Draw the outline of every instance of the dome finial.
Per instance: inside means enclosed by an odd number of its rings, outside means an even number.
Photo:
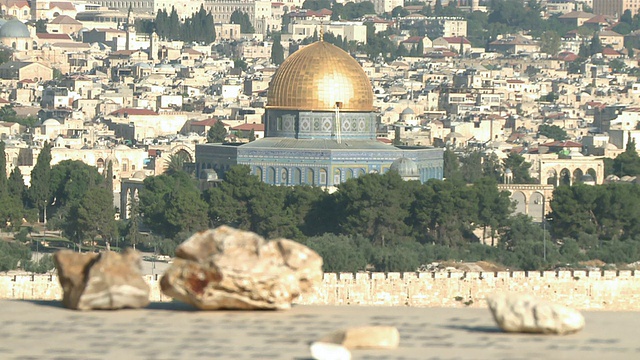
[[[321,27],[319,33],[319,41],[325,41],[323,40],[324,34],[324,29],[322,24],[321,22]]]

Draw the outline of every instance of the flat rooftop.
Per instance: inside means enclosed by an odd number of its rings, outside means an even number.
[[[302,360],[310,359],[309,343],[327,333],[344,327],[364,325],[392,325],[398,328],[401,336],[400,347],[395,350],[352,350],[353,359],[495,359],[640,359],[640,344],[637,339],[637,327],[640,322],[640,312],[584,312],[587,328],[576,334],[565,336],[510,334],[499,332],[488,309],[339,306],[294,306],[291,310],[279,312],[263,311],[199,311],[179,303],[152,303],[147,309],[131,310],[79,312],[62,308],[59,301],[0,300],[0,359],[63,359],[67,360],[114,359],[286,359]]]

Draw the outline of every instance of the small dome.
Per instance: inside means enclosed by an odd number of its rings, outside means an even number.
[[[581,177],[580,181],[584,183],[592,182],[596,182],[595,181],[592,175],[588,174],[586,174]]]
[[[51,118],[46,120],[41,124],[44,126],[60,126],[61,124],[58,120]]]
[[[415,114],[414,110],[408,107],[406,108],[402,111],[402,115],[411,115]]]
[[[7,20],[0,18],[0,27],[8,22],[7,21]]]
[[[17,19],[12,20],[8,21],[0,27],[0,38],[30,38],[31,35],[26,25]]]
[[[203,170],[202,171],[200,177],[202,180],[211,181],[215,181],[219,179],[216,171],[212,169],[205,169]]]
[[[463,135],[457,132],[450,132],[445,138],[449,139],[454,138],[463,138]]]
[[[138,63],[134,64],[134,67],[137,67],[146,69],[150,69],[151,67],[152,66],[147,63],[139,62],[141,63]]]
[[[408,158],[402,157],[397,159],[391,164],[390,169],[395,171],[399,173],[401,177],[405,178],[406,177],[415,177],[419,176],[418,168],[415,162]]]
[[[616,145],[611,143],[607,143],[605,146],[605,149],[610,150],[617,150],[619,149]]]
[[[131,149],[127,146],[123,144],[120,144],[115,147],[116,150],[129,150]]]
[[[505,174],[512,174],[512,170],[509,168],[508,167],[505,171]]]
[[[146,178],[145,172],[141,170],[137,170],[139,171],[134,172],[131,178],[133,179],[137,179],[142,180]]]

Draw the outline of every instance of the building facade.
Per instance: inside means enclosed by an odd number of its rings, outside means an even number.
[[[196,169],[198,176],[205,170],[214,169],[221,178],[230,167],[239,164],[250,166],[252,173],[268,184],[279,185],[312,185],[333,189],[342,182],[369,173],[385,173],[397,159],[407,158],[406,162],[415,166],[415,179],[424,182],[432,178],[441,179],[443,175],[443,149],[416,147],[398,148],[376,141],[377,115],[373,107],[373,91],[369,80],[359,64],[348,54],[336,46],[321,40],[296,52],[282,64],[272,79],[268,92],[265,116],[265,137],[243,145],[215,144],[196,145]]]

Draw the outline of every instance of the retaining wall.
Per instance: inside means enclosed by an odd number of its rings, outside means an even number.
[[[295,302],[302,304],[408,306],[431,307],[485,307],[483,299],[489,294],[500,291],[530,293],[547,300],[581,309],[608,310],[640,310],[640,271],[576,271],[562,271],[526,272],[522,271],[504,272],[444,272],[422,273],[326,273],[321,286],[314,293],[304,295]],[[0,299],[18,299],[53,300],[61,298],[61,289],[56,275],[18,275],[14,276],[0,275]],[[161,293],[159,285],[159,275],[145,277],[151,288],[151,301],[170,301],[170,298]]]

